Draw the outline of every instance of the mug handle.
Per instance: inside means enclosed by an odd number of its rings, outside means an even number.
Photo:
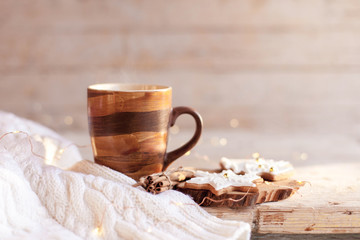
[[[170,120],[170,127],[172,127],[175,123],[176,119],[182,114],[188,114],[192,116],[195,120],[196,124],[196,127],[195,132],[193,136],[189,141],[179,148],[172,151],[166,154],[166,155],[163,167],[163,171],[175,160],[183,155],[191,149],[193,148],[200,138],[202,130],[203,123],[200,114],[195,111],[194,109],[187,107],[182,106],[180,107],[176,107],[172,109]]]

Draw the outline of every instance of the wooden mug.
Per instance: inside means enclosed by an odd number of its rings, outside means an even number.
[[[88,87],[88,117],[89,129],[94,157],[96,163],[104,165],[123,173],[137,180],[142,176],[144,176],[163,171],[175,160],[193,148],[198,141],[200,137],[202,129],[202,118],[197,112],[188,107],[178,107],[172,108],[172,87],[153,85],[127,84],[109,83],[107,84],[96,84]],[[179,148],[171,152],[167,152],[168,132],[169,127],[173,126],[177,118],[180,114],[189,114],[195,119],[196,125],[196,129],[192,138],[185,144]]]

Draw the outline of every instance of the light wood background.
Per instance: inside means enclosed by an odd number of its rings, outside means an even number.
[[[348,134],[360,135],[360,2],[356,0],[203,0],[193,1],[143,0],[103,1],[41,0],[27,1],[0,0],[0,110],[9,111],[38,121],[59,131],[76,130],[87,131],[86,104],[86,88],[89,84],[101,82],[134,82],[172,85],[174,89],[173,105],[187,105],[196,108],[203,116],[206,128],[230,128],[230,119],[239,120],[238,130],[265,132],[296,132]],[[191,122],[184,122],[183,126],[191,126]]]

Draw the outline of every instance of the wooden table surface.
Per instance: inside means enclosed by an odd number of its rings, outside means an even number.
[[[360,174],[359,176],[360,163],[356,163],[345,165],[339,163],[326,166],[321,165],[308,167],[301,167],[297,169],[297,173],[294,178],[308,181],[309,183],[296,194],[287,200],[256,205],[255,207],[235,210],[227,208],[204,208],[210,213],[220,218],[245,221],[251,224],[255,233],[292,233],[296,234],[313,233],[360,233]]]
[[[253,133],[229,130],[205,130],[201,142],[189,155],[181,158],[174,163],[172,167],[185,166],[213,169],[217,168],[221,156],[236,158],[250,157],[253,152],[259,152],[265,157],[270,158],[288,160],[295,166],[296,172],[294,179],[309,182],[290,198],[282,201],[267,203],[241,209],[237,209],[209,207],[203,208],[208,212],[222,219],[241,220],[251,224],[254,236],[260,237],[264,234],[271,234],[278,237],[290,236],[294,234],[325,234],[322,239],[326,239],[333,234],[338,237],[344,236],[340,234],[351,234],[345,236],[353,238],[360,237],[360,196],[360,146],[358,138],[354,136],[287,134]],[[191,136],[191,132],[186,131],[180,134],[171,135],[169,149],[174,148],[184,142]],[[85,133],[68,133],[67,136],[78,144],[87,144],[88,138]],[[92,159],[90,148],[81,149],[84,158]],[[303,235],[293,235],[302,238]]]

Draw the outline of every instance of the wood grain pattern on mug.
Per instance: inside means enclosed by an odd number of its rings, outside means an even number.
[[[156,171],[161,171],[163,166],[163,161],[167,143],[167,130],[169,126],[169,116],[171,109],[171,89],[165,92],[122,92],[94,90],[88,89],[88,118],[90,129],[89,128],[96,162],[126,173],[130,176],[136,178],[138,174],[149,169],[151,172]]]
[[[88,101],[89,111],[91,111],[91,116],[104,116],[113,114],[119,112],[146,112],[167,109],[171,109],[171,99],[169,102],[169,97],[171,98],[171,91],[167,92],[155,92],[151,93],[137,92],[122,92],[121,95],[113,92],[103,91],[96,92],[90,91],[88,94]]]
[[[96,150],[96,156],[119,156],[128,155],[134,152],[141,150],[145,152],[148,152],[153,150],[163,152],[166,150],[166,146],[167,134],[166,132],[133,132],[135,133],[119,135],[107,136],[92,137],[92,141],[99,147]]]
[[[120,134],[129,134],[135,132],[163,132],[167,130],[168,126],[169,119],[170,109],[165,109],[163,110],[154,111],[148,112],[118,112],[104,116],[90,116],[88,121],[95,126],[90,130],[92,136],[112,136]]]

